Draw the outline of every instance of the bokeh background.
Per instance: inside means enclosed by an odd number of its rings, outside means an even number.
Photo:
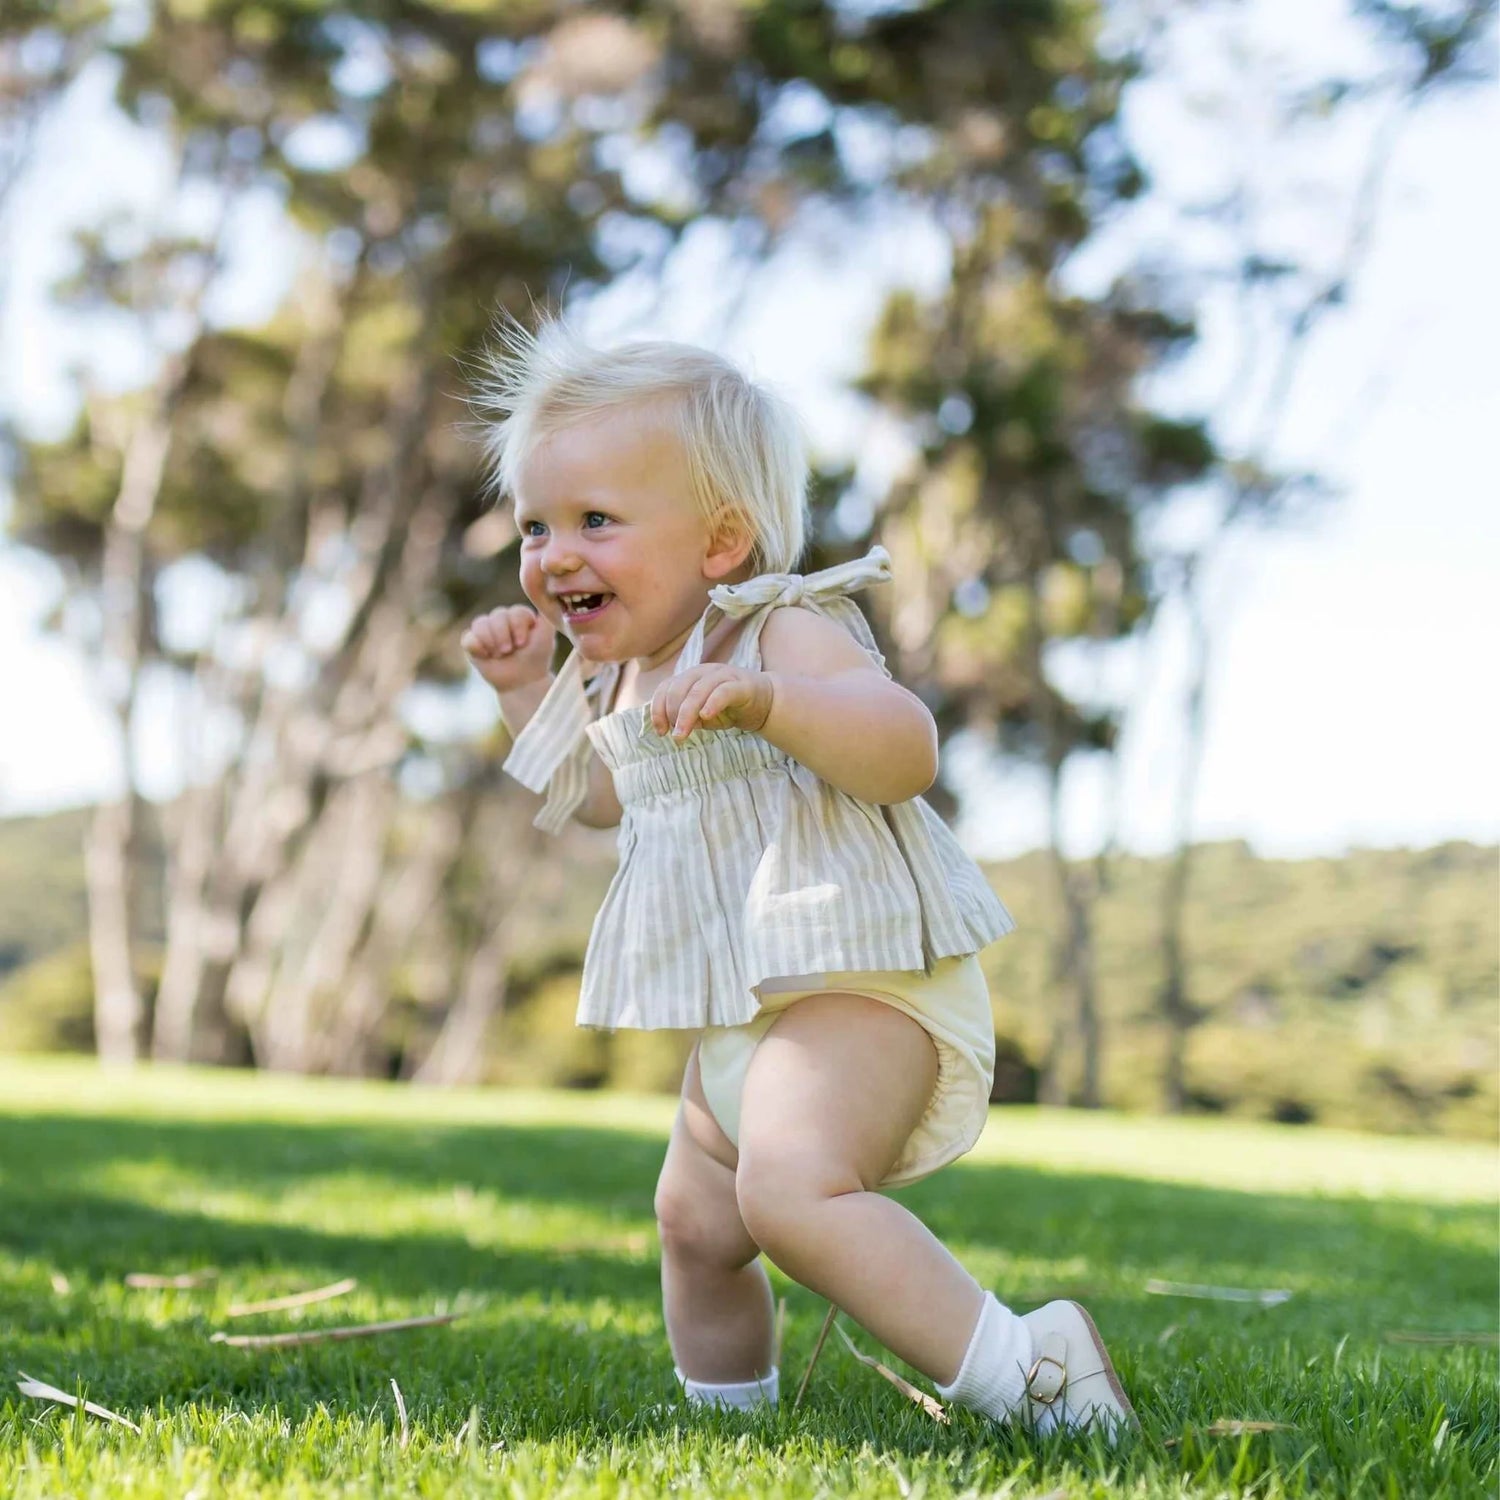
[[[1492,687],[1500,529],[1494,489],[1497,198],[1494,5],[1262,0],[1196,4],[956,0],[530,0],[61,2],[8,5],[0,23],[0,1048],[455,1082],[675,1088],[686,1039],[574,1030],[582,943],[614,862],[612,833],[537,834],[534,798],[499,774],[507,739],[456,642],[473,614],[519,598],[511,521],[485,492],[468,397],[494,316],[563,309],[600,340],[671,336],[719,347],[792,396],[805,416],[816,468],[811,569],[886,545],[896,580],[867,603],[894,670],[932,706],[944,738],[944,775],[932,795],[1022,923],[986,955],[1001,1053],[996,1100],[1184,1111],[1493,1138],[1497,1130],[1500,702]]]

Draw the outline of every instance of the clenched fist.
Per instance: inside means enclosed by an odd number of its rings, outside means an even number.
[[[523,605],[498,608],[474,620],[461,637],[460,644],[481,676],[499,692],[508,692],[545,678],[549,671],[556,635],[552,627],[533,610]]]
[[[774,691],[771,675],[711,662],[687,670],[665,681],[655,692],[650,702],[650,719],[654,728],[663,735],[670,733],[679,744],[698,727],[717,730],[734,728],[757,733],[765,724],[772,706]]]

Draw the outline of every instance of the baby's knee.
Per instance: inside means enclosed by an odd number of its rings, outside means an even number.
[[[862,1185],[852,1174],[801,1145],[748,1147],[743,1141],[735,1186],[740,1215],[748,1231],[774,1261],[786,1268],[786,1259],[809,1229],[815,1209],[830,1199],[844,1193],[861,1190]]]
[[[732,1213],[733,1223],[724,1222],[724,1216],[684,1186],[664,1178],[657,1185],[654,1206],[663,1256],[681,1264],[688,1261],[721,1266],[737,1265],[753,1257],[753,1247],[746,1247],[743,1227]]]

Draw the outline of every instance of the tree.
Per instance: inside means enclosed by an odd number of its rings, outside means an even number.
[[[1207,8],[1207,22],[1221,29],[1221,45],[1235,51],[1235,80],[1271,118],[1270,137],[1284,148],[1325,131],[1329,121],[1358,111],[1374,113],[1362,168],[1343,203],[1337,189],[1328,195],[1344,218],[1325,237],[1329,254],[1289,252],[1277,221],[1286,186],[1268,170],[1229,176],[1213,200],[1180,206],[1183,214],[1217,225],[1231,257],[1226,264],[1181,269],[1180,280],[1208,297],[1228,287],[1243,357],[1213,410],[1212,429],[1224,456],[1194,498],[1205,507],[1205,520],[1189,544],[1153,557],[1154,593],[1178,609],[1155,612],[1154,621],[1181,619],[1188,635],[1189,661],[1183,693],[1183,752],[1176,782],[1172,858],[1163,888],[1161,914],[1164,971],[1158,1000],[1166,1037],[1162,1091],[1164,1109],[1179,1113],[1188,1102],[1185,1053],[1188,1033],[1206,1014],[1192,999],[1186,952],[1186,903],[1191,880],[1193,818],[1215,656],[1215,632],[1227,613],[1227,601],[1214,590],[1214,567],[1232,539],[1249,527],[1282,524],[1304,504],[1328,493],[1318,476],[1286,470],[1276,453],[1302,366],[1320,328],[1348,304],[1370,243],[1392,155],[1405,126],[1433,95],[1487,76],[1479,47],[1492,36],[1493,0],[1445,8],[1357,2],[1352,11],[1366,25],[1379,56],[1376,64],[1307,81],[1282,79],[1272,58],[1259,53],[1236,6]],[[1220,130],[1233,130],[1234,100],[1219,100]]]
[[[1020,755],[1045,767],[1049,789],[1051,863],[1062,916],[1053,970],[1073,1002],[1057,1008],[1041,1089],[1048,1102],[1065,1102],[1069,1041],[1081,1042],[1080,1100],[1099,1105],[1101,1041],[1094,994],[1091,924],[1094,875],[1064,859],[1060,843],[1062,774],[1073,755],[1110,752],[1123,705],[1077,702],[1060,688],[1053,658],[1064,643],[1102,645],[1131,633],[1148,609],[1149,587],[1136,541],[1139,512],[1212,463],[1213,451],[1201,426],[1152,415],[1136,393],[1138,378],[1192,338],[1191,325],[1163,310],[1149,284],[1124,278],[1096,300],[1066,290],[1062,269],[1101,217],[1144,186],[1118,135],[1117,98],[1132,64],[1099,57],[1085,16],[1060,50],[1058,70],[1033,97],[1010,100],[1002,52],[985,96],[1005,102],[1024,124],[1024,133],[1005,129],[997,117],[962,115],[927,169],[923,188],[953,250],[949,284],[930,306],[905,293],[893,296],[876,331],[863,388],[906,421],[916,440],[912,468],[888,497],[878,524],[897,566],[887,622],[905,675],[923,684],[944,733],[964,728],[984,736],[995,754]]]
[[[1047,635],[1089,634],[1133,607],[1131,558],[1109,452],[1068,453],[1086,435],[1130,437],[1129,472],[1152,450],[1154,428],[1116,410],[1123,370],[1182,332],[1145,305],[1068,303],[1046,288],[1047,271],[1085,231],[1094,208],[1134,189],[1133,168],[1108,143],[1116,70],[1098,61],[1090,9],[1046,6],[1002,13],[962,0],[872,15],[841,4],[782,0],[753,9],[643,2],[624,12],[580,12],[560,0],[483,15],[464,1],[313,8],[159,2],[139,36],[109,35],[122,106],[175,147],[184,197],[215,205],[215,228],[154,225],[148,252],[96,235],[77,287],[132,312],[161,359],[157,384],[121,402],[90,398],[68,439],[26,447],[12,532],[68,568],[76,592],[103,602],[95,654],[113,664],[123,744],[148,665],[192,684],[190,738],[228,724],[239,754],[203,757],[167,816],[168,933],[150,1043],[158,1057],[251,1058],[277,1067],[380,1067],[379,1031],[403,947],[477,929],[439,870],[475,855],[475,794],[489,761],[413,726],[413,692],[451,693],[465,676],[454,621],[519,593],[494,577],[508,528],[489,508],[463,426],[462,384],[497,307],[519,315],[634,270],[657,272],[688,223],[720,219],[752,262],[820,213],[858,216],[895,196],[950,223],[962,285],[984,304],[973,320],[951,309],[940,390],[919,391],[888,370],[872,388],[915,404],[959,382],[995,470],[973,536],[998,547],[987,661],[1007,664],[1000,692],[967,682],[962,619],[941,632],[950,693],[993,708],[1061,765],[1070,744],[1106,739],[1108,729],[1040,685]],[[251,194],[273,192],[300,230],[304,252],[286,302],[262,329],[226,329],[209,316],[215,275],[244,252],[240,213]],[[411,1067],[446,1075],[445,1057],[468,1058],[505,989],[497,937],[432,1061]],[[189,633],[170,617],[173,578],[189,562],[213,580],[220,611],[209,627]],[[1042,327],[1020,370],[968,342],[1010,319]],[[517,904],[529,874],[525,844],[508,844],[512,882],[488,901]],[[103,823],[110,860],[130,880],[129,824]],[[101,877],[100,925],[125,932]],[[1016,664],[992,646],[1020,618]],[[1097,371],[1082,351],[1104,336],[1116,341]],[[119,505],[138,467],[151,498]],[[1105,556],[1067,554],[1095,530]],[[425,789],[420,833],[409,828],[415,786]],[[1020,267],[1009,290],[991,261]],[[1018,475],[1024,493],[994,499]]]

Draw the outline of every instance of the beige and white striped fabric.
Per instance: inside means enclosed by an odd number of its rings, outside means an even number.
[[[606,713],[620,674],[610,663],[585,686],[575,651],[505,762],[505,770],[549,799],[535,823],[556,832],[586,792],[589,757],[596,751],[611,771],[623,812],[619,835],[620,862],[588,941],[578,1021],[580,1025],[653,1029],[738,1025],[760,1008],[753,986],[775,977],[875,970],[931,971],[938,958],[974,953],[1014,928],[1014,921],[936,813],[920,798],[888,806],[869,804],[838,790],[760,736],[740,730],[696,730],[680,745],[652,729],[646,704]],[[698,664],[715,613],[746,620],[730,662],[759,670],[759,637],[771,609],[796,605],[816,609],[848,627],[885,675],[890,676],[851,591],[889,579],[889,556],[878,546],[865,557],[809,576],[769,574],[710,592],[710,604],[675,665],[678,673]]]

